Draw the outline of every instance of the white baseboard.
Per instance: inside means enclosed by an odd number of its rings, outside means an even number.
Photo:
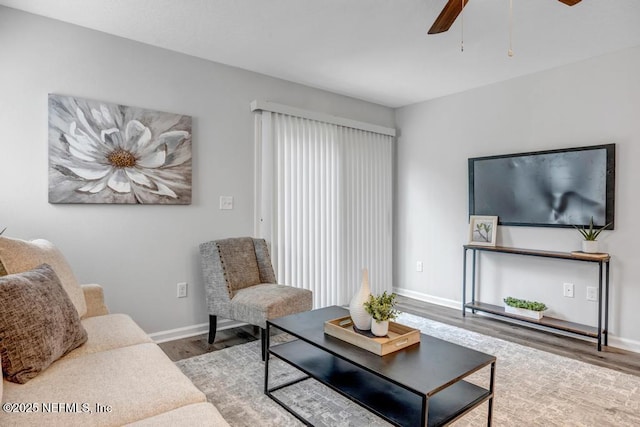
[[[155,343],[160,343],[209,333],[209,323],[203,323],[201,324],[193,325],[149,334],[150,338],[152,338]],[[233,328],[245,325],[246,323],[225,319],[218,321],[217,327],[217,331]]]
[[[609,347],[610,346],[630,351],[640,353],[640,341],[632,340],[615,336],[610,336],[608,340]]]
[[[403,296],[421,301],[432,303],[438,305],[461,310],[461,303],[458,301],[437,297],[419,292],[411,290],[399,288],[394,288],[393,291],[397,294]]]
[[[461,310],[462,305],[460,301],[451,300],[434,296],[411,290],[399,288],[394,288],[393,290],[396,294],[421,301],[427,302],[446,307]],[[629,351],[640,353],[640,341],[632,340],[616,336],[610,335],[608,339],[609,346]],[[513,322],[524,326],[545,331],[549,331],[549,328],[537,327],[533,324],[515,321]],[[504,320],[504,318],[499,316],[494,316],[490,314],[478,312],[478,314],[494,318],[500,320]],[[592,339],[568,333],[567,335],[577,338],[592,341]],[[562,331],[556,331],[554,332],[562,334]]]

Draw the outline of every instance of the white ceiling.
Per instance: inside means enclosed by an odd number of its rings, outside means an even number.
[[[0,4],[179,52],[393,107],[411,104],[574,62],[622,49],[640,45],[640,0],[585,0],[571,8],[555,0],[514,0],[513,48],[516,55],[507,57],[508,42],[509,0],[470,0],[464,11],[464,52],[460,51],[461,31],[460,16],[448,33],[428,36],[426,32],[447,0],[0,0]]]

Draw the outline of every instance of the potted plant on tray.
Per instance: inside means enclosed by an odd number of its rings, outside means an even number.
[[[586,253],[598,253],[598,244],[597,239],[601,232],[607,228],[611,225],[611,222],[600,228],[594,228],[593,217],[590,218],[589,228],[584,227],[580,228],[574,226],[580,233],[584,239],[582,242],[582,251]]]
[[[389,321],[395,319],[399,313],[395,308],[396,300],[396,293],[387,294],[385,290],[382,294],[376,296],[370,295],[368,300],[364,304],[365,311],[372,317],[371,324],[371,332],[377,336],[384,336],[388,334]]]
[[[503,299],[505,306],[505,312],[539,320],[543,317],[543,313],[547,308],[545,304],[540,302],[523,300],[511,297],[507,297]]]

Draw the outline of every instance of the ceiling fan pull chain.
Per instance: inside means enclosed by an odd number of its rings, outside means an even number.
[[[513,0],[509,0],[509,6],[510,4],[509,11],[509,43],[508,56],[511,57],[514,55],[512,47],[512,40],[513,18]]]
[[[464,52],[464,12],[465,0],[461,0],[461,10],[460,14],[461,20],[461,52]]]

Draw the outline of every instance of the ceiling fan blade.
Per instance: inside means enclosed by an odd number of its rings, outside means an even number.
[[[580,2],[582,0],[558,0],[568,6],[573,6]]]
[[[466,6],[468,0],[449,0],[439,15],[430,29],[429,28],[428,34],[435,34],[444,32],[448,30],[452,25],[455,21],[458,16],[461,12],[463,8],[462,2],[464,1],[464,6]]]

